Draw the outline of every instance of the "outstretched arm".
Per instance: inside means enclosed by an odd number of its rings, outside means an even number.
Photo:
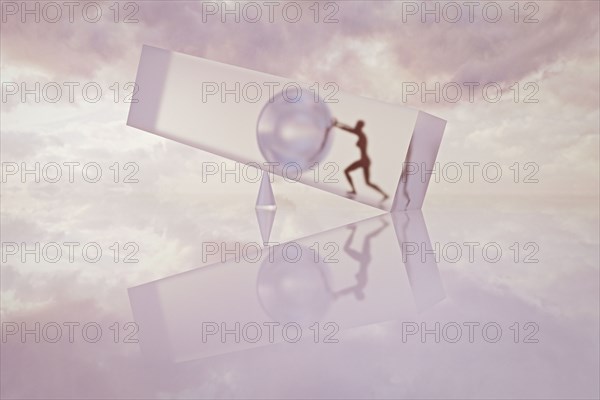
[[[341,129],[349,132],[354,133],[354,127],[352,127],[342,123],[340,123],[336,121],[335,126]]]

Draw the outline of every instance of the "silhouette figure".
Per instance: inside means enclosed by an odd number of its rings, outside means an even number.
[[[336,127],[343,130],[358,136],[358,140],[356,144],[360,151],[360,159],[349,165],[344,171],[346,177],[350,185],[352,190],[347,193],[350,195],[356,195],[356,189],[350,173],[355,170],[361,168],[363,169],[364,177],[366,184],[378,192],[383,196],[382,202],[390,197],[377,185],[370,181],[370,169],[371,161],[367,153],[367,138],[363,130],[365,124],[363,120],[358,120],[354,128],[353,127],[340,123],[336,120],[334,120],[332,125],[326,132],[326,137],[329,133],[331,127]]]
[[[359,272],[355,275],[357,281],[356,285],[338,291],[334,293],[333,292],[335,299],[345,294],[353,292],[355,296],[358,300],[363,300],[365,296],[363,290],[367,285],[368,276],[367,273],[367,269],[371,261],[371,240],[382,232],[388,226],[388,222],[384,219],[381,218],[382,226],[369,233],[363,240],[361,251],[358,251],[351,248],[351,244],[354,238],[356,231],[356,224],[351,224],[346,227],[352,231],[349,237],[348,237],[344,246],[344,250],[350,257],[359,262]]]

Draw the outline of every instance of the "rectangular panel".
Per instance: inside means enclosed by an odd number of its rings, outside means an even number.
[[[413,153],[434,161],[446,122],[409,108],[380,102],[340,92],[335,84],[303,83],[238,67],[144,45],[136,80],[139,90],[136,98],[139,102],[131,104],[128,125],[237,161],[264,169],[300,182],[386,210],[391,210],[395,194],[399,191],[419,194],[410,203],[410,208],[420,208],[428,183],[415,180],[404,182],[412,187],[410,191],[398,188],[404,159],[412,139]],[[257,141],[257,128],[263,107],[273,103],[273,97],[283,95],[288,103],[297,106],[301,102],[312,102],[311,115],[303,128],[290,131],[290,123],[273,124],[277,149],[281,149],[279,140],[284,140],[285,160],[265,157],[265,148],[271,148],[273,142]],[[305,127],[326,114],[350,129],[334,127],[314,135]],[[355,186],[356,194],[349,194],[351,187],[348,175]],[[316,153],[315,157],[303,156],[303,151]],[[281,161],[275,167],[266,161]],[[265,113],[261,120],[261,127],[265,126]],[[324,150],[317,154],[313,149],[317,147]],[[364,125],[359,129],[358,121],[363,121]],[[390,197],[384,201],[384,193]]]

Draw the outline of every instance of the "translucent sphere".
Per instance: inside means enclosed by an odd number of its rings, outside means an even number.
[[[281,164],[297,163],[303,170],[316,162],[322,161],[328,153],[332,140],[332,135],[327,134],[332,125],[332,117],[329,109],[322,99],[307,89],[302,89],[297,93],[288,96],[282,92],[276,95],[263,107],[257,123],[257,139],[259,147],[266,161],[277,162]]]
[[[263,309],[272,320],[281,323],[295,322],[303,326],[307,326],[321,319],[326,313],[334,298],[329,288],[331,278],[327,263],[315,255],[314,251],[304,246],[289,250],[292,254],[296,249],[300,251],[290,256],[285,256],[282,245],[272,248],[273,253],[265,258],[261,266],[257,279],[257,295]]]

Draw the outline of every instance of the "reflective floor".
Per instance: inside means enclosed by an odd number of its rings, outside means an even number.
[[[55,249],[48,248],[39,261],[18,249],[4,253],[2,268],[2,398],[538,398],[597,398],[599,394],[599,288],[597,199],[570,199],[428,198],[423,212],[387,214],[316,193],[317,203],[305,204],[293,197],[280,199],[277,211],[255,212],[251,193],[234,197],[211,195],[165,199],[146,194],[109,193],[61,220],[48,208],[38,207],[35,219],[18,218],[18,196],[3,206],[3,242],[57,242],[64,252],[59,262],[51,262]],[[95,263],[76,246],[72,262],[66,253],[66,242],[99,243],[104,256]],[[65,211],[78,202],[60,204]],[[271,244],[262,245],[265,234]]]

